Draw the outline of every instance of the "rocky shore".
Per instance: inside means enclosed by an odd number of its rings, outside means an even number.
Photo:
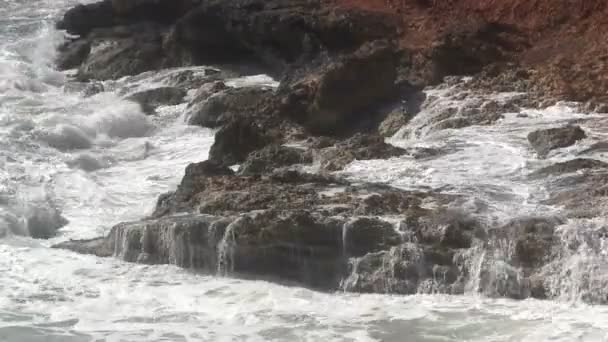
[[[601,1],[581,1],[576,10],[550,20],[528,17],[518,23],[509,10],[535,11],[514,0],[512,8],[491,2],[466,1],[260,0],[105,0],[97,3],[72,7],[56,26],[74,36],[59,48],[57,64],[60,69],[76,69],[75,78],[90,94],[104,89],[100,82],[167,68],[207,65],[204,73],[181,72],[173,74],[167,85],[130,95],[127,99],[139,103],[143,112],[153,116],[158,106],[179,104],[193,91],[186,108],[190,124],[218,129],[207,160],[189,165],[176,191],[160,195],[154,213],[140,221],[118,224],[107,237],[84,241],[68,241],[55,247],[106,257],[115,256],[130,262],[177,265],[218,274],[276,280],[328,291],[339,290],[404,294],[425,293],[463,294],[472,292],[519,299],[530,297],[548,299],[561,296],[555,291],[565,250],[577,250],[581,241],[564,241],[558,228],[568,219],[603,215],[608,181],[608,164],[584,156],[539,170],[529,177],[551,177],[547,202],[565,208],[559,216],[514,217],[505,224],[489,222],[452,204],[462,197],[437,190],[403,190],[383,184],[352,181],[337,173],[355,160],[387,159],[407,155],[422,159],[442,151],[405,149],[388,144],[384,139],[397,133],[429,102],[424,88],[442,83],[459,91],[452,96],[475,98],[467,108],[441,111],[424,129],[436,131],[496,123],[504,113],[549,106],[560,100],[588,101],[581,105],[602,113],[608,83],[599,78],[590,85],[584,64],[603,57],[581,46],[585,60],[579,67],[563,67],[574,55],[544,59],[538,56],[550,39],[578,22],[590,23],[607,10]],[[541,160],[554,150],[566,148],[587,137],[586,132],[577,123],[535,131],[528,136],[530,150]],[[280,81],[278,87],[234,87],[224,82],[228,77],[265,73]],[[583,301],[608,304],[608,278],[596,279],[581,285],[588,294]],[[435,17],[474,12],[469,23],[454,23]],[[597,247],[603,231],[588,231],[589,245]],[[484,95],[493,92],[511,93],[499,102]],[[585,35],[592,36],[593,31],[580,24]],[[599,65],[587,74],[600,75]],[[471,76],[467,80],[447,76]]]

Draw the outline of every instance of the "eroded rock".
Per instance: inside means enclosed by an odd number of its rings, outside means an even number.
[[[584,139],[586,136],[585,132],[578,126],[570,125],[563,127],[540,130],[533,132],[528,135],[528,140],[540,157],[544,157],[552,150],[570,146],[574,144],[578,141]]]
[[[262,87],[245,87],[243,88],[230,88],[210,96],[203,100],[200,99],[208,94],[206,93],[200,93],[194,101],[189,104],[188,112],[189,118],[188,124],[214,128],[221,126],[231,121],[237,120],[240,118],[245,118],[253,112],[257,111],[260,104],[267,97],[271,95],[273,91],[271,89]],[[211,92],[217,88],[212,88],[207,92]]]
[[[142,108],[142,111],[147,114],[154,114],[157,107],[164,105],[177,105],[183,102],[186,92],[182,89],[174,87],[161,87],[152,89],[141,91],[128,96],[126,99],[132,101],[139,103]]]
[[[322,169],[330,171],[335,171],[343,169],[347,165],[355,160],[386,159],[406,154],[406,150],[387,144],[381,136],[364,134],[357,134],[351,138],[337,143],[333,146],[321,149],[318,153],[318,158]]]
[[[240,167],[238,173],[244,175],[266,174],[273,170],[281,167],[285,167],[297,164],[309,164],[313,161],[310,153],[302,149],[293,147],[289,147],[278,145],[272,145],[251,153]]]
[[[250,153],[267,145],[271,142],[269,137],[263,130],[263,129],[254,122],[246,119],[240,119],[231,122],[222,127],[216,134],[214,143],[209,152],[209,158],[222,164],[227,165],[232,165],[240,163],[244,161]]]
[[[282,102],[283,107],[282,111],[314,132],[330,135],[335,135],[361,121],[366,119],[357,117],[368,113],[376,105],[395,96],[397,88],[396,84],[397,62],[393,46],[384,41],[376,41],[363,46],[353,54],[346,55],[328,64],[323,65],[305,77],[291,81],[284,80],[278,90],[278,94],[283,97]]]
[[[593,159],[578,158],[564,162],[557,163],[543,168],[531,174],[531,177],[536,178],[551,175],[558,175],[575,172],[581,170],[591,169],[602,168],[608,169],[608,163]]]

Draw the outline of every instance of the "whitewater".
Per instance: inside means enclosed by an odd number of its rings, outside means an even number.
[[[104,92],[86,97],[82,85],[70,80],[68,72],[55,71],[53,64],[54,52],[64,39],[64,33],[54,30],[54,21],[77,0],[0,0],[0,342],[150,341],[608,341],[608,307],[584,305],[574,293],[556,301],[490,299],[474,293],[464,296],[423,295],[401,296],[319,292],[261,281],[243,280],[201,274],[171,266],[137,265],[49,248],[58,242],[102,236],[119,222],[139,219],[150,213],[159,194],[175,189],[189,163],[204,160],[213,141],[214,130],[186,125],[185,104],[160,108],[157,116],[146,116],[136,104],[123,99],[129,93],[161,85],[166,77],[181,70],[167,70],[104,83]],[[488,219],[499,221],[508,213],[554,212],[556,208],[540,205],[542,185],[522,177],[551,161],[536,161],[525,147],[525,135],[532,130],[588,115],[565,103],[542,111],[531,111],[529,121],[517,120],[516,115],[505,113],[505,119],[494,126],[428,132],[423,124],[437,106],[452,105],[447,87],[428,91],[438,99],[389,141],[398,147],[460,147],[442,157],[419,162],[407,157],[378,161],[356,161],[343,172],[348,178],[385,182],[404,188],[439,188],[476,199],[461,205],[473,207],[481,203],[494,209]],[[229,85],[277,84],[264,75],[230,80]],[[590,142],[608,135],[608,126],[599,117],[597,127],[585,127],[591,134]],[[31,238],[55,226],[63,226],[56,237],[46,240]],[[578,145],[551,156],[554,163],[586,146]],[[605,262],[608,252],[584,256]],[[605,226],[605,218],[595,218],[585,224]],[[607,155],[595,155],[597,159],[606,161]],[[193,72],[202,72],[203,68],[191,68]]]

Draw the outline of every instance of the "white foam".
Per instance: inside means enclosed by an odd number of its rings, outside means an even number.
[[[50,146],[62,151],[78,149],[86,149],[92,147],[92,142],[90,137],[78,127],[63,124],[57,126],[49,132],[42,133],[40,139],[45,142]]]

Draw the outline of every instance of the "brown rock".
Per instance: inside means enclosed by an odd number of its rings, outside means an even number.
[[[570,126],[540,130],[533,132],[528,135],[528,140],[540,157],[545,157],[551,150],[570,146],[574,144],[578,141],[586,138],[585,132],[578,126],[574,126],[570,125]]]

